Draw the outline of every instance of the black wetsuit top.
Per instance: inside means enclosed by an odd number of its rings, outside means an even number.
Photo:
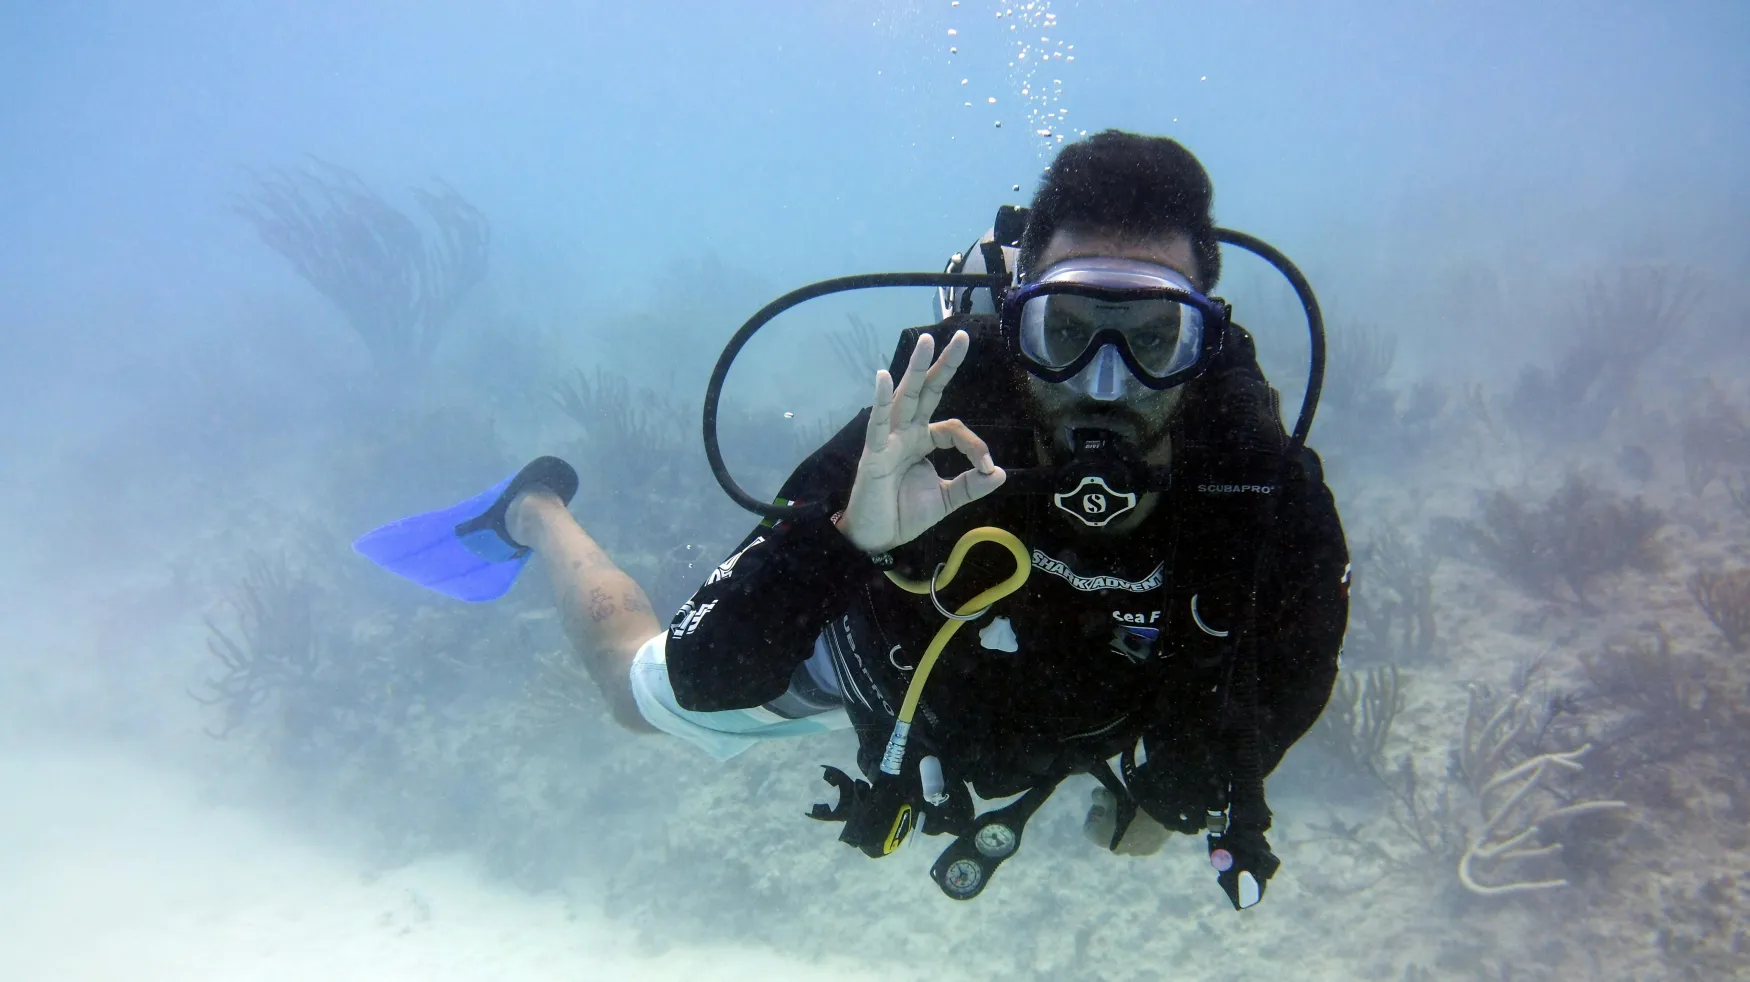
[[[1010,794],[1117,753],[1151,733],[1151,757],[1171,751],[1191,784],[1201,788],[1221,780],[1219,753],[1203,736],[1221,726],[1224,655],[1237,633],[1259,534],[1244,518],[1267,503],[1279,537],[1258,590],[1259,740],[1266,774],[1316,719],[1330,695],[1347,614],[1347,552],[1337,514],[1314,453],[1302,450],[1278,488],[1180,473],[1141,526],[1120,536],[1100,537],[1078,529],[1042,496],[996,494],[973,503],[893,554],[899,572],[926,580],[964,530],[989,524],[1015,532],[1032,555],[1032,572],[1023,587],[957,633],[927,681],[912,739],[986,797]],[[862,768],[871,771],[919,656],[943,622],[930,600],[893,587],[877,565],[832,526],[830,517],[848,498],[865,433],[866,409],[798,467],[780,492],[784,499],[825,505],[808,517],[756,528],[675,617],[666,646],[670,680],[679,705],[699,712],[781,704],[824,633],[838,672],[846,707],[863,736]],[[1014,559],[999,546],[979,545],[942,599],[950,610],[1011,573]],[[937,416],[959,415],[992,442],[997,463],[1013,465],[1020,444],[1005,447],[968,412],[954,412],[956,377]],[[1247,338],[1238,329],[1231,375],[1266,393]],[[1174,448],[1194,468],[1197,434],[1189,433]],[[1219,442],[1235,429],[1231,419],[1211,418]],[[1265,440],[1281,440],[1272,401]],[[943,454],[938,471],[950,475],[966,466]],[[908,358],[914,330],[895,357],[896,370]],[[994,354],[976,343],[967,367]],[[1211,388],[1222,371],[1192,384]]]

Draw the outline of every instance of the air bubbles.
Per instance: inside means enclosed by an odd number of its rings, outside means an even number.
[[[988,8],[1000,29],[1006,26],[1011,35],[1006,52],[1007,76],[999,92],[991,93],[989,78],[980,77],[987,94],[983,102],[962,100],[966,109],[976,104],[996,110],[1001,96],[1003,119],[993,119],[992,127],[1002,129],[1006,120],[1039,137],[1041,147],[1075,138],[1075,131],[1067,129],[1067,110],[1062,107],[1064,78],[1048,78],[1050,67],[1063,74],[1063,63],[1073,61],[1074,46],[1065,40],[1062,26],[1050,0],[997,0]],[[944,26],[956,44],[958,39],[958,10],[951,29]],[[1018,99],[1024,116],[1016,120],[1012,99]],[[961,87],[970,87],[970,76],[961,79]],[[979,33],[976,27],[968,27],[974,36]]]

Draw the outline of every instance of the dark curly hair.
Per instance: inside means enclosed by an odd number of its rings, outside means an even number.
[[[1196,157],[1175,140],[1109,129],[1062,148],[1033,199],[1027,225],[1020,241],[1019,268],[1028,273],[1057,230],[1106,232],[1127,238],[1149,238],[1181,232],[1191,236],[1202,290],[1211,290],[1219,278],[1221,258],[1210,212],[1214,190],[1207,173]]]

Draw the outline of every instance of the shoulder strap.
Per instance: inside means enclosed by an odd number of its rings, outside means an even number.
[[[982,428],[1024,425],[1025,380],[1004,349],[996,318],[986,314],[953,315],[937,324],[907,329],[902,333],[890,366],[890,372],[897,383],[908,363],[918,338],[926,332],[932,336],[939,352],[958,330],[968,331],[971,342],[967,358],[950,384],[937,411],[937,418],[961,418],[988,440],[994,438]]]
[[[1275,457],[1287,446],[1287,435],[1280,417],[1280,398],[1257,364],[1254,344],[1249,332],[1234,324],[1215,364],[1190,386],[1175,431],[1177,451],[1185,451],[1200,464],[1212,455],[1211,463],[1251,454]]]

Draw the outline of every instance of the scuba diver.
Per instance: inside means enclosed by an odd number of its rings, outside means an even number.
[[[1326,706],[1347,621],[1349,555],[1317,454],[1303,446],[1322,371],[1322,330],[1310,290],[1286,258],[1258,240],[1213,225],[1211,181],[1196,157],[1174,140],[1108,130],[1062,149],[1028,209],[1004,207],[993,230],[940,274],[878,274],[800,291],[750,320],[720,360],[706,404],[707,453],[731,496],[766,516],[663,628],[644,593],[568,513],[578,476],[564,461],[542,457],[499,486],[455,507],[390,524],[358,540],[358,550],[390,570],[467,601],[502,595],[531,554],[549,571],[565,631],[620,725],[675,735],[723,761],[763,739],[855,727],[863,779],[826,767],[837,803],[816,805],[810,817],[844,824],[840,839],[878,858],[920,833],[953,837],[930,873],[950,898],[974,898],[1019,846],[1026,820],[1069,775],[1090,774],[1099,782],[1084,830],[1101,848],[1152,855],[1172,832],[1205,834],[1217,882],[1237,910],[1257,903],[1280,863],[1269,847],[1264,780]],[[728,364],[753,330],[792,304],[830,291],[900,284],[939,284],[938,323],[904,332],[891,369],[875,375],[871,405],[799,465],[770,505],[751,499],[726,475],[714,435],[716,401]],[[1313,368],[1300,424],[1290,436],[1247,333],[1211,291],[1220,275],[1222,240],[1266,256],[1300,291],[1314,338]],[[1010,802],[976,815],[974,798]]]

